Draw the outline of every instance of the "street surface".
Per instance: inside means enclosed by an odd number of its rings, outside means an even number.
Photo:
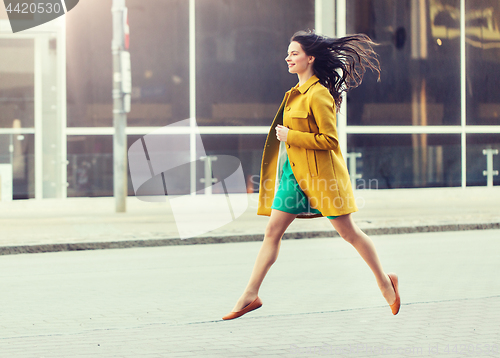
[[[0,358],[147,357],[402,357],[425,356],[454,357],[500,357],[500,230],[421,233],[371,236],[386,272],[395,272],[399,276],[402,307],[395,317],[381,294],[371,271],[353,247],[340,237],[293,240],[283,240],[278,258],[263,283],[259,295],[263,301],[262,307],[235,320],[223,321],[221,317],[230,312],[246,285],[262,242],[250,242],[25,254],[0,256]]]

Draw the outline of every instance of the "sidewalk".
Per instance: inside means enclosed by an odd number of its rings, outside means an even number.
[[[48,253],[41,255],[9,255],[0,257],[0,277],[2,317],[0,324],[0,356],[11,358],[178,358],[182,357],[225,358],[308,358],[319,357],[368,358],[437,357],[441,358],[490,357],[500,358],[500,287],[497,276],[500,266],[498,258],[500,230],[440,232],[371,236],[384,269],[398,275],[401,298],[400,312],[394,316],[379,289],[371,271],[354,247],[339,237],[283,241],[276,264],[271,267],[258,292],[264,306],[235,320],[223,321],[222,316],[229,313],[246,286],[262,243],[256,241],[236,243]]]
[[[245,213],[232,222],[212,231],[184,240],[180,239],[173,213],[168,201],[162,203],[146,202],[128,196],[126,213],[115,213],[115,201],[113,197],[28,200],[18,200],[10,202],[0,202],[0,255],[23,253],[151,246],[181,245],[224,242],[261,241],[269,217],[256,214],[258,193],[237,195],[248,198],[249,205]],[[359,209],[353,216],[355,221],[367,235],[438,231],[449,231],[479,229],[500,229],[500,187],[471,187],[466,189],[457,188],[396,189],[386,190],[359,190],[355,192]],[[287,230],[283,239],[295,239],[317,237],[331,237],[337,235],[328,219],[324,218],[296,219]],[[193,225],[204,225],[201,221],[193,219]]]

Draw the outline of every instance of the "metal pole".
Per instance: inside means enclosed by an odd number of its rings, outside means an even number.
[[[114,192],[116,212],[126,212],[127,184],[127,168],[126,135],[125,131],[127,119],[126,113],[124,109],[124,104],[122,88],[122,74],[121,53],[124,49],[124,33],[123,14],[125,10],[125,0],[113,0],[112,6],[113,30],[112,48],[113,62],[113,117],[115,133],[113,137],[114,183]]]
[[[460,0],[460,69],[461,111],[461,176],[462,188],[466,189],[466,181],[467,177],[466,174],[467,166],[466,159],[467,147],[466,134],[467,106],[467,84],[466,80],[467,78],[466,67],[467,69],[466,60],[466,17],[465,0]]]
[[[499,174],[498,170],[493,170],[493,155],[495,155],[499,153],[498,149],[486,148],[488,149],[483,149],[483,155],[486,155],[487,159],[487,170],[483,171],[483,176],[487,176],[487,186],[489,187],[493,187],[493,176],[495,176]]]
[[[357,171],[356,158],[360,158],[362,157],[362,153],[358,152],[351,152],[346,154],[349,159],[349,174],[351,181],[351,183],[353,190],[356,189],[356,180],[362,178],[362,174],[358,174]]]
[[[213,156],[210,155],[206,156],[202,156],[199,158],[205,162],[205,168],[204,172],[205,176],[204,178],[200,178],[200,182],[205,183],[205,195],[212,195],[212,184],[216,182],[218,180],[215,178],[213,178],[212,170],[212,166],[211,162],[217,160],[217,156]]]

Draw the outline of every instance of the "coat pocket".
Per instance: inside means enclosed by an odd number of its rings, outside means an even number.
[[[315,150],[310,149],[306,149],[307,160],[308,164],[309,170],[311,177],[314,177],[318,175],[318,169],[317,165],[316,154]]]
[[[291,111],[290,113],[290,117],[295,118],[308,118],[308,112],[306,111]]]
[[[289,129],[293,129],[305,132],[309,132],[311,130],[309,129],[308,112],[306,111],[291,111],[289,115],[290,117],[291,124],[291,128]]]

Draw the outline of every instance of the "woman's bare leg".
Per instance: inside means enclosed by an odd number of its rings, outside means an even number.
[[[257,297],[258,292],[266,274],[272,265],[277,259],[281,243],[281,239],[285,231],[297,215],[288,213],[281,211],[272,209],[269,221],[266,228],[263,242],[255,262],[251,276],[244,292],[232,310],[234,312],[239,311],[253,301]]]
[[[334,227],[343,239],[352,244],[370,268],[376,277],[377,283],[382,293],[388,304],[391,304],[395,302],[396,296],[390,280],[386,273],[384,272],[374,245],[372,241],[354,222],[350,214],[339,217],[335,219],[329,219]]]

